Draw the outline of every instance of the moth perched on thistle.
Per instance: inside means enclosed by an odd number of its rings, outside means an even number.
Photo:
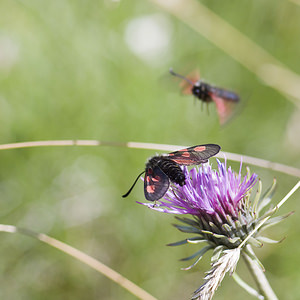
[[[198,145],[183,149],[164,155],[160,155],[150,158],[146,165],[145,171],[139,174],[128,192],[121,197],[127,197],[131,192],[137,181],[143,173],[145,173],[144,184],[144,190],[145,198],[150,201],[155,201],[163,197],[169,188],[170,181],[181,186],[185,185],[185,176],[180,166],[198,165],[207,162],[209,158],[215,155],[220,151],[221,147],[216,144],[206,144],[202,145]]]
[[[188,171],[187,167],[182,168],[186,178],[184,186],[172,185],[163,198],[157,201],[155,206],[145,203],[140,203],[154,210],[162,212],[181,215],[185,216],[175,218],[184,224],[174,226],[182,232],[196,235],[168,245],[173,246],[186,244],[201,245],[206,241],[207,245],[200,249],[194,254],[182,260],[196,259],[186,270],[195,266],[207,251],[213,250],[212,259],[212,267],[205,277],[205,282],[194,293],[191,299],[211,299],[227,272],[233,273],[241,255],[247,260],[254,263],[263,274],[263,267],[252,250],[251,245],[262,246],[262,243],[277,242],[260,235],[262,230],[281,221],[291,214],[279,217],[271,218],[276,208],[265,209],[274,194],[275,186],[275,181],[265,194],[261,196],[262,186],[255,173],[250,176],[250,171],[243,177],[241,173],[242,163],[238,173],[234,172],[231,167],[227,168],[226,161],[222,163],[218,160],[218,170],[213,170],[209,164],[199,166]],[[271,288],[267,292],[265,286],[258,292],[249,286],[246,290],[260,299],[273,292]],[[255,197],[251,197],[252,189],[258,181],[258,190]],[[248,285],[244,282],[240,285],[244,288]],[[192,218],[184,217],[189,214]],[[269,299],[277,299],[270,297],[265,297]],[[240,278],[238,283],[242,283]]]
[[[169,71],[171,75],[181,78],[184,82],[183,87],[183,93],[188,94],[192,94],[198,99],[207,104],[211,102],[215,103],[219,119],[221,125],[225,124],[231,117],[233,113],[235,105],[240,101],[239,95],[232,91],[231,91],[211,85],[199,79],[199,75],[195,78],[190,77],[186,77],[174,72],[171,67]]]

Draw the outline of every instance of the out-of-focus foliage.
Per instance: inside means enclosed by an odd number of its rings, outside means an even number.
[[[134,141],[186,145],[190,146],[203,143],[219,143],[224,150],[258,157],[294,166],[300,168],[299,111],[280,94],[266,86],[247,70],[191,29],[150,2],[142,1],[70,1],[53,0],[49,1],[27,0],[21,1],[1,0],[0,5],[0,144],[23,141],[61,139],[93,139],[115,141]],[[160,299],[187,299],[202,281],[203,272],[209,268],[209,261],[202,262],[194,270],[187,272],[179,271],[186,265],[176,260],[191,253],[189,247],[169,248],[164,246],[183,237],[170,225],[174,218],[145,209],[134,202],[143,200],[142,182],[138,184],[128,199],[121,198],[154,151],[107,147],[54,147],[0,151],[0,223],[17,225],[48,234],[74,246],[101,260]],[[0,252],[0,299],[134,299],[127,291],[74,259],[27,237],[2,233]],[[288,1],[269,1],[259,2],[234,0],[207,2],[211,9],[272,54],[295,72],[300,73],[300,7]],[[274,238],[288,237],[282,244],[264,247],[257,252],[267,271],[267,275],[279,298],[296,299],[300,298],[299,284],[299,219],[292,216],[271,234]],[[213,104],[208,115],[199,102],[180,94],[178,82],[167,73],[170,66],[182,73],[198,69],[202,77],[212,83],[237,91],[242,99],[239,112],[229,124],[221,129]],[[278,181],[277,202],[294,185],[296,178],[267,170],[251,167],[268,187],[275,175]],[[231,281],[225,280],[214,299],[240,299],[249,296]],[[281,211],[297,210],[299,201],[290,201]],[[241,266],[238,273],[245,279],[250,278],[248,271]]]

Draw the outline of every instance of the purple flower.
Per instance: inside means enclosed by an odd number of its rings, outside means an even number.
[[[158,200],[155,204],[141,203],[152,209],[160,212],[184,215],[192,215],[192,219],[182,217],[177,219],[186,225],[175,225],[180,231],[188,233],[195,233],[197,236],[170,245],[176,245],[194,242],[205,241],[209,244],[204,250],[214,249],[220,246],[224,249],[234,249],[240,245],[258,221],[258,214],[253,213],[250,203],[250,191],[257,180],[257,175],[253,173],[250,177],[249,171],[246,176],[242,177],[241,173],[242,163],[237,174],[229,166],[227,169],[226,160],[223,164],[218,160],[218,170],[212,169],[211,165],[207,164],[189,170],[185,166],[183,170],[186,178],[184,187],[173,183],[163,198]]]
[[[186,178],[184,187],[173,183],[163,199],[157,200],[155,204],[143,203],[142,204],[154,210],[162,212],[183,215],[191,215],[192,218],[184,217],[175,217],[185,225],[173,225],[182,232],[195,234],[195,236],[168,245],[198,244],[206,241],[209,244],[191,256],[184,259],[185,260],[197,258],[195,263],[191,267],[200,260],[207,251],[212,249],[218,253],[230,249],[237,249],[241,244],[243,248],[249,243],[256,246],[262,246],[263,243],[269,240],[259,234],[266,227],[277,223],[284,219],[286,216],[266,221],[263,226],[259,226],[259,229],[252,232],[263,218],[268,218],[277,210],[273,208],[265,209],[274,193],[276,182],[262,195],[262,186],[260,181],[258,186],[258,190],[255,197],[251,197],[251,190],[258,179],[256,174],[250,175],[250,170],[244,177],[241,175],[242,163],[238,173],[234,172],[229,166],[227,169],[226,160],[223,164],[218,160],[218,170],[212,169],[211,165],[207,164],[189,170],[185,166],[183,170]]]
[[[242,199],[253,186],[257,179],[257,175],[253,174],[250,178],[246,177],[242,178],[240,169],[238,174],[232,171],[231,167],[226,168],[226,160],[223,164],[218,160],[218,170],[213,170],[209,164],[203,165],[194,168],[190,171],[184,166],[184,173],[186,177],[186,184],[183,186],[173,184],[162,200],[158,200],[155,205],[144,203],[143,204],[155,210],[167,213],[180,214],[190,214],[196,216],[219,215],[222,219],[229,215],[236,220],[242,207]]]

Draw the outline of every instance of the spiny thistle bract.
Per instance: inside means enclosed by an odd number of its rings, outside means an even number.
[[[240,251],[245,251],[252,259],[257,261],[262,266],[254,254],[247,251],[247,245],[261,246],[265,243],[274,241],[265,237],[261,236],[261,232],[268,227],[276,224],[289,215],[273,218],[269,218],[276,212],[276,208],[265,209],[270,202],[275,190],[276,180],[273,184],[262,196],[262,185],[256,174],[251,175],[248,168],[246,176],[242,177],[241,172],[242,163],[238,174],[228,167],[218,160],[218,170],[213,170],[209,164],[194,168],[189,171],[185,166],[183,170],[186,178],[186,184],[182,186],[173,184],[162,200],[158,200],[155,205],[147,203],[142,203],[150,208],[160,212],[191,216],[193,218],[175,217],[185,225],[173,225],[182,232],[195,234],[195,236],[169,245],[174,246],[186,244],[202,244],[206,242],[205,246],[192,255],[181,260],[195,259],[195,263],[184,269],[190,269],[197,263],[208,250],[213,249],[212,262],[212,267],[205,277],[205,283],[193,293],[192,299],[211,299],[226,273],[234,271],[240,256]],[[256,195],[250,198],[253,187],[258,180],[258,189]],[[256,230],[256,226],[266,218],[265,223]],[[243,243],[246,238],[247,242]]]

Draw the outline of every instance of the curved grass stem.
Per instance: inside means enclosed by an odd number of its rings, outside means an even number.
[[[185,147],[186,146],[150,143],[134,142],[115,142],[92,140],[50,140],[46,141],[34,141],[24,142],[5,144],[0,145],[0,150],[18,149],[23,148],[42,147],[65,146],[102,146],[123,147],[141,149],[157,150],[166,151],[174,151]],[[219,158],[224,158],[224,154],[228,160],[240,162],[242,158],[244,163],[253,165],[269,169],[283,173],[300,178],[300,170],[296,168],[287,165],[281,164],[258,158],[234,153],[226,152],[222,151],[215,156]]]
[[[24,235],[32,237],[61,251],[71,256],[87,265],[98,272],[102,274],[127,290],[138,298],[145,300],[157,300],[157,299],[123,276],[117,272],[107,266],[96,259],[77,249],[69,245],[49,236],[45,234],[35,232],[27,229],[21,228],[11,225],[0,224],[0,232],[16,233],[20,233]]]

